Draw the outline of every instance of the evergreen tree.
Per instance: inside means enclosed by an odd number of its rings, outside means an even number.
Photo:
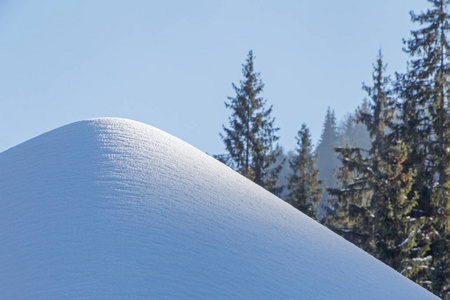
[[[411,189],[413,177],[411,170],[404,168],[403,164],[407,156],[408,146],[391,131],[394,112],[394,103],[390,98],[388,85],[389,79],[383,76],[385,69],[380,52],[374,67],[373,77],[374,83],[373,87],[363,86],[370,97],[369,110],[360,110],[357,116],[357,120],[366,126],[370,136],[370,144],[368,150],[357,147],[336,148],[341,157],[342,167],[337,175],[341,184],[339,188],[330,189],[330,193],[336,198],[328,223],[334,223],[335,230],[351,241],[399,271],[405,272],[410,270],[417,265],[414,260],[410,260],[409,256],[413,248],[417,246],[415,242],[420,223],[410,218],[411,210],[417,202],[407,197]]]
[[[335,167],[337,166],[338,162],[337,156],[334,150],[333,151],[334,147],[338,146],[338,136],[335,113],[332,109],[328,107],[324,122],[322,134],[317,146],[316,151],[318,154],[318,159],[317,163],[320,170],[320,174],[319,176],[322,180],[326,179],[330,180],[326,183],[331,186],[334,182],[332,174]]]
[[[275,149],[275,150],[278,154],[275,162],[273,165],[274,168],[280,168],[280,170],[278,174],[278,186],[277,186],[280,192],[276,195],[285,201],[288,193],[288,188],[287,190],[288,183],[287,178],[291,171],[290,170],[289,162],[290,158],[292,155],[291,150],[289,153],[285,153],[284,148],[279,145],[277,145]]]
[[[319,179],[323,181],[327,186],[331,187],[335,185],[336,181],[333,175],[335,169],[339,163],[338,156],[333,148],[338,146],[338,132],[336,122],[335,112],[328,107],[323,126],[322,133],[315,152],[318,154],[317,162],[317,166],[319,170]],[[329,196],[327,191],[324,192],[318,208],[319,216],[323,215],[326,204],[326,200]]]
[[[364,98],[363,102],[357,109],[354,113],[346,115],[340,125],[338,129],[338,141],[335,146],[343,146],[348,145],[352,147],[357,147],[367,149],[370,147],[370,138],[369,134],[365,125],[358,121],[358,115],[363,112],[364,113],[370,113],[370,109],[368,100]]]
[[[367,170],[368,185],[371,191],[370,208],[373,218],[374,239],[373,243],[375,256],[398,271],[405,273],[405,271],[415,267],[418,263],[409,259],[412,249],[425,253],[426,247],[417,248],[416,241],[419,234],[420,223],[410,217],[412,209],[416,204],[415,198],[408,198],[413,183],[414,175],[411,169],[406,169],[404,165],[409,149],[399,136],[392,130],[395,110],[395,103],[391,97],[389,87],[389,78],[383,76],[386,66],[383,64],[381,50],[374,66],[373,78],[374,86],[370,87],[365,85],[363,87],[370,97],[370,113],[361,111],[357,119],[367,127],[371,140],[371,146],[368,154],[370,166]]]
[[[316,207],[320,200],[324,189],[320,186],[324,183],[318,179],[318,175],[319,171],[316,167],[317,155],[313,153],[311,138],[309,130],[305,124],[303,124],[296,138],[298,147],[296,150],[296,154],[289,162],[293,174],[288,175],[288,187],[289,193],[287,197],[287,201],[296,208],[313,218],[317,220],[317,211]]]
[[[331,197],[328,201],[329,205],[326,209],[326,214],[322,221],[325,225],[351,242],[369,253],[373,254],[373,232],[371,214],[369,207],[370,203],[370,190],[367,184],[366,172],[362,168],[368,163],[365,158],[367,153],[364,149],[348,146],[344,147],[334,148],[339,155],[341,165],[333,172],[337,182],[337,187],[330,187],[326,189]]]
[[[271,117],[272,107],[266,108],[266,100],[259,95],[263,92],[264,85],[260,79],[260,73],[255,72],[254,67],[254,59],[253,52],[249,51],[246,62],[243,66],[242,71],[244,77],[239,86],[232,84],[236,97],[228,97],[230,103],[225,103],[226,107],[232,110],[232,114],[229,119],[229,128],[223,126],[224,134],[220,134],[223,141],[229,154],[228,158],[224,161],[244,176],[272,192],[277,194],[282,191],[277,185],[278,180],[277,175],[280,170],[280,166],[276,167],[273,165],[279,153],[274,144],[279,138],[276,133],[279,129],[274,126],[274,118]]]
[[[417,275],[412,273],[410,277],[442,297],[450,297],[450,259],[449,255],[450,243],[449,223],[450,215],[450,178],[449,173],[450,151],[450,132],[448,100],[449,96],[450,64],[450,47],[447,35],[450,28],[448,10],[449,0],[427,0],[431,5],[430,9],[417,15],[411,12],[411,20],[420,24],[422,28],[412,32],[412,38],[406,42],[406,52],[412,57],[406,74],[399,74],[397,88],[402,100],[400,104],[401,113],[400,117],[401,121],[397,130],[404,138],[410,149],[405,164],[416,172],[416,177],[410,193],[416,195],[418,203],[414,211],[414,217],[422,219],[423,225],[421,231],[426,240],[431,240],[430,250],[425,257],[418,256],[413,258],[423,263]]]

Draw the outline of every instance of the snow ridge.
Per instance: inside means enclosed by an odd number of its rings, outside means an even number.
[[[430,293],[224,165],[184,142],[151,126],[125,119],[103,118],[73,123],[51,131],[0,153],[0,299],[11,299],[230,299],[438,299]]]

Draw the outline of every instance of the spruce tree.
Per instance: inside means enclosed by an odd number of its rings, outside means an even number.
[[[329,106],[327,111],[323,125],[323,129],[316,151],[318,154],[318,158],[317,162],[320,172],[319,177],[323,180],[327,180],[327,185],[333,185],[334,181],[332,174],[334,170],[338,163],[337,155],[333,149],[338,145],[338,136],[335,113]]]
[[[279,138],[276,134],[279,128],[274,127],[274,119],[271,115],[272,111],[272,106],[266,108],[266,100],[259,95],[263,92],[264,85],[260,78],[260,73],[255,72],[253,51],[249,51],[246,62],[243,66],[242,71],[244,77],[239,86],[232,84],[236,97],[228,97],[229,102],[224,105],[231,110],[232,114],[229,118],[229,128],[223,126],[224,134],[220,134],[229,155],[225,161],[233,168],[244,176],[250,179],[261,186],[274,193],[278,194],[282,191],[277,185],[278,180],[277,175],[280,170],[281,166],[274,166],[278,153],[275,143]]]
[[[303,124],[296,137],[298,146],[295,155],[289,162],[293,174],[288,175],[288,187],[289,193],[286,199],[293,206],[314,219],[317,219],[317,211],[316,207],[320,200],[324,189],[320,186],[324,183],[318,179],[318,169],[316,168],[317,154],[314,154],[309,130],[305,124]]]
[[[449,0],[428,0],[432,7],[426,11],[419,14],[410,13],[412,21],[420,24],[422,28],[411,32],[412,36],[410,40],[406,41],[406,51],[411,57],[406,74],[399,74],[397,88],[402,100],[400,106],[401,112],[400,116],[401,122],[397,129],[409,145],[410,149],[405,164],[416,172],[416,177],[410,193],[417,196],[417,205],[414,210],[414,217],[419,218],[423,221],[421,232],[424,237],[423,243],[431,242],[430,249],[425,256],[412,257],[417,261],[422,261],[419,275],[411,274],[411,278],[430,289],[440,297],[449,297],[450,287],[450,240],[449,228],[450,210],[450,178],[449,174],[450,148],[450,133],[448,100],[449,96],[450,64],[450,47],[447,35],[450,28],[449,23],[450,18],[448,12]]]
[[[412,250],[425,252],[426,247],[417,248],[416,240],[420,224],[417,220],[411,219],[411,212],[416,203],[415,198],[408,198],[415,175],[411,169],[405,168],[404,163],[410,149],[393,130],[394,124],[395,102],[392,98],[389,86],[390,78],[383,75],[386,67],[383,63],[381,51],[379,52],[373,74],[373,87],[363,86],[370,98],[370,113],[361,111],[358,117],[359,122],[365,125],[371,138],[371,145],[368,155],[370,166],[367,170],[368,185],[371,191],[370,208],[373,220],[374,239],[373,244],[375,256],[398,271],[404,273],[418,264],[409,259]]]
[[[329,106],[323,123],[323,128],[320,139],[316,148],[316,153],[318,154],[317,163],[319,171],[319,179],[323,181],[325,186],[326,185],[330,187],[334,186],[336,182],[333,173],[339,163],[338,156],[333,148],[339,146],[338,141],[338,134],[335,113]],[[322,198],[318,207],[319,216],[322,217],[327,206],[326,201],[329,197],[328,193],[325,189]]]
[[[327,204],[322,206],[325,208],[325,215],[321,221],[328,227],[354,244],[367,251],[370,251],[367,245],[371,235],[370,214],[367,207],[368,203],[368,198],[370,193],[367,189],[365,180],[361,176],[364,174],[358,172],[358,167],[357,160],[361,165],[366,155],[366,151],[354,143],[350,145],[354,140],[353,135],[356,125],[354,116],[349,115],[343,124],[340,135],[336,127],[334,117],[334,142],[330,148],[333,154],[328,156],[334,158],[332,170],[329,165],[327,172],[333,174],[333,180],[329,180],[333,185],[329,184],[326,191],[327,197]]]
[[[331,197],[328,201],[329,205],[326,209],[326,214],[322,221],[325,225],[351,242],[369,253],[373,254],[373,232],[371,214],[369,207],[370,203],[370,190],[367,182],[366,173],[363,169],[368,163],[365,158],[366,156],[366,150],[359,148],[347,146],[345,147],[339,147],[334,149],[338,153],[341,164],[334,172],[337,183],[337,187],[331,187],[327,188],[328,193]]]
[[[336,198],[328,223],[334,223],[335,230],[351,241],[400,272],[404,273],[417,265],[414,260],[408,259],[412,250],[416,245],[416,236],[420,223],[410,217],[411,211],[416,204],[415,199],[408,198],[414,176],[411,170],[404,167],[404,162],[408,153],[408,146],[392,131],[394,111],[394,102],[390,99],[389,78],[384,76],[385,67],[380,53],[374,66],[373,78],[374,82],[372,87],[363,85],[370,98],[369,110],[360,110],[356,119],[367,127],[370,137],[369,149],[363,149],[359,147],[345,147],[336,149],[340,156],[342,163],[338,176],[340,183],[340,188],[330,189],[330,193]]]
[[[338,129],[338,142],[336,143],[336,147],[339,146],[349,145],[353,147],[357,147],[365,149],[368,149],[370,145],[370,138],[369,134],[365,125],[358,122],[358,115],[361,113],[370,113],[369,101],[366,99],[364,99],[362,104],[358,107],[354,113],[350,114],[350,113],[345,116]]]

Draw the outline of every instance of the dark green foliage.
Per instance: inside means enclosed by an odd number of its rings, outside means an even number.
[[[392,123],[394,112],[394,103],[391,99],[388,86],[389,79],[383,76],[385,69],[380,53],[374,66],[373,80],[375,84],[371,87],[363,86],[370,97],[369,107],[365,110],[360,110],[356,119],[367,127],[370,137],[369,149],[354,147],[337,148],[336,150],[340,155],[342,165],[337,174],[341,187],[329,189],[329,193],[336,198],[327,217],[327,223],[333,224],[334,230],[362,248],[383,261],[398,271],[406,272],[416,266],[415,262],[409,257],[413,247],[417,248],[416,237],[421,222],[410,218],[411,210],[416,204],[415,199],[408,198],[414,177],[410,169],[405,169],[403,165],[408,153],[408,146],[392,132]]]
[[[354,244],[367,251],[369,250],[367,246],[372,235],[370,213],[368,209],[368,198],[370,194],[365,181],[357,171],[357,168],[362,159],[362,148],[354,148],[346,147],[344,148],[336,148],[341,160],[341,166],[336,169],[334,174],[339,186],[335,187],[331,187],[327,189],[328,193],[331,197],[328,201],[328,206],[326,206],[326,214],[322,221],[325,225]],[[358,158],[358,164],[354,162]]]
[[[406,42],[406,51],[411,57],[406,74],[397,74],[395,92],[398,97],[395,102],[388,88],[389,80],[383,76],[384,66],[380,55],[374,69],[374,87],[364,87],[371,99],[369,111],[360,110],[356,120],[365,125],[370,135],[370,146],[366,149],[357,146],[337,148],[342,165],[335,173],[339,186],[328,190],[333,197],[324,222],[334,230],[402,273],[445,299],[450,298],[450,232],[450,119],[449,115],[450,47],[447,34],[450,29],[450,17],[447,13],[450,0],[427,0],[431,5],[430,9],[417,15],[411,12],[412,21],[420,24],[422,28],[412,32],[412,38]],[[345,128],[352,128],[349,119]]]
[[[263,90],[264,85],[260,79],[260,74],[254,71],[254,59],[253,52],[250,51],[242,70],[244,78],[239,86],[233,85],[236,95],[235,97],[228,97],[230,103],[225,103],[226,107],[232,110],[232,114],[229,119],[229,128],[223,126],[225,133],[221,136],[224,142],[229,155],[224,161],[244,176],[272,192],[278,194],[281,192],[281,188],[276,185],[278,181],[277,176],[280,170],[280,166],[274,168],[274,163],[278,155],[279,150],[275,149],[275,142],[280,138],[274,134],[280,129],[274,127],[274,118],[271,117],[272,107],[266,108],[266,100],[260,96]]]
[[[317,211],[316,207],[320,200],[324,189],[320,186],[324,183],[317,178],[319,172],[316,167],[317,154],[313,153],[311,138],[309,130],[305,124],[303,124],[296,138],[298,147],[295,155],[289,162],[293,174],[288,175],[288,187],[289,193],[286,199],[289,203],[312,218],[317,218]]]
[[[421,232],[424,239],[423,243],[430,243],[430,249],[426,254],[426,260],[419,256],[414,259],[424,261],[419,272],[411,272],[410,277],[419,283],[429,288],[440,297],[450,297],[450,275],[449,271],[450,259],[449,225],[450,213],[450,178],[449,174],[450,152],[450,128],[448,100],[449,96],[450,64],[450,47],[447,35],[450,29],[448,12],[449,0],[427,0],[431,5],[430,9],[417,15],[411,12],[412,21],[420,24],[422,28],[411,32],[412,36],[406,43],[406,51],[411,57],[408,70],[405,74],[398,75],[397,89],[402,100],[400,104],[400,116],[401,122],[397,128],[399,135],[403,136],[410,149],[405,165],[417,173],[410,194],[414,193],[417,199],[417,205],[414,210],[414,217],[419,218],[423,221]]]
[[[368,175],[368,181],[371,188],[371,198],[370,208],[374,216],[374,255],[398,271],[405,272],[416,265],[410,258],[411,251],[415,247],[415,254],[424,253],[427,249],[426,245],[417,245],[416,240],[421,223],[410,217],[412,209],[416,204],[415,197],[410,193],[415,173],[410,169],[405,168],[404,164],[410,149],[392,129],[395,109],[395,103],[392,99],[388,89],[389,78],[383,77],[384,69],[381,52],[374,67],[373,79],[374,87],[363,86],[371,99],[371,113],[360,112],[359,121],[365,125],[370,135],[371,143],[369,154],[371,165]]]

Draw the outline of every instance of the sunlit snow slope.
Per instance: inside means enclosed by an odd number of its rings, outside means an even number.
[[[150,126],[130,120],[103,118],[74,123],[44,134],[0,154],[0,299],[304,299],[433,299],[434,296],[285,203],[209,156],[176,138]]]

